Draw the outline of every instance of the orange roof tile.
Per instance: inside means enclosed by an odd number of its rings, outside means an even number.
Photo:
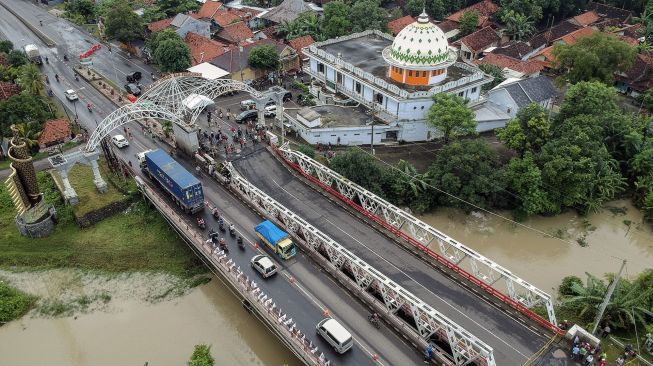
[[[166,28],[170,25],[174,18],[175,17],[171,17],[171,18],[161,20],[154,22],[148,24],[147,27],[151,32],[158,32]]]
[[[565,44],[570,45],[575,44],[578,40],[580,38],[588,36],[594,33],[595,31],[594,29],[587,27],[586,28],[582,28],[566,35],[554,41],[554,43],[558,41],[564,42]]]
[[[526,61],[519,60],[505,55],[490,53],[482,59],[475,62],[477,64],[490,64],[502,68],[507,68],[524,74],[529,75],[539,72],[544,68],[543,64],[539,60],[533,59]]]
[[[208,0],[202,6],[197,13],[200,18],[212,18],[217,11],[222,7],[223,3],[218,1]]]
[[[239,23],[232,24],[225,27],[218,33],[218,37],[232,43],[239,43],[253,37],[253,33],[249,27],[243,22],[237,22]]]
[[[578,24],[583,26],[587,26],[593,23],[594,23],[600,19],[599,15],[594,11],[588,11],[586,12],[581,14],[574,17],[573,18]]]
[[[305,58],[302,52],[301,51],[302,48],[307,47],[314,43],[314,39],[309,35],[307,35],[288,41],[289,45],[295,50],[301,59]]]
[[[46,145],[58,141],[62,141],[71,135],[71,129],[68,120],[64,119],[53,119],[45,122],[42,132],[38,139],[38,143],[41,145]]]
[[[21,92],[21,89],[19,85],[13,83],[5,82],[0,82],[0,100],[5,100]]]
[[[409,15],[402,17],[389,22],[388,22],[387,26],[393,35],[397,35],[400,31],[408,25],[414,23],[415,19]]]
[[[192,67],[203,62],[207,62],[224,53],[226,45],[222,43],[192,32],[188,32],[185,38],[185,42],[189,47],[191,55]]]
[[[479,13],[479,16],[483,16],[487,18],[497,12],[498,6],[490,0],[484,0],[480,2],[458,11],[452,14],[445,19],[458,22],[464,13],[470,11],[475,11]],[[482,19],[479,19],[479,24],[484,23],[480,21]]]
[[[220,9],[213,15],[213,19],[223,28],[231,24],[238,22],[242,20],[241,17],[234,13],[221,9]]]
[[[472,52],[476,52],[481,51],[491,46],[496,44],[500,39],[496,32],[490,27],[485,27],[460,39],[459,42],[466,45]]]

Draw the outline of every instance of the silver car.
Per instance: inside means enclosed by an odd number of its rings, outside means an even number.
[[[277,273],[277,268],[270,258],[265,255],[255,255],[251,260],[251,266],[257,271],[265,278],[267,278]]]

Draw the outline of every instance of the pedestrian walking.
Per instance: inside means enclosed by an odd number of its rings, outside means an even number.
[[[593,355],[589,354],[585,359],[584,365],[587,366],[589,366],[593,364],[594,359]]]
[[[578,360],[580,355],[580,349],[578,345],[574,345],[571,352],[571,356],[572,360]]]

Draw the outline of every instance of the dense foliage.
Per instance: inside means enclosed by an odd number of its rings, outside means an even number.
[[[142,38],[143,32],[144,32],[142,20],[133,10],[128,2],[122,0],[118,1],[114,1],[113,7],[108,11],[105,17],[105,33],[107,37],[126,43]]]
[[[276,49],[274,45],[263,45],[261,46],[257,46],[252,48],[248,57],[248,61],[249,65],[256,69],[260,69],[268,71],[273,71],[278,68],[280,63],[279,56]]]
[[[21,291],[12,287],[7,283],[0,279],[0,325],[2,324],[19,318],[29,310],[36,299],[32,296],[28,295]]]
[[[474,32],[477,28],[479,24],[479,13],[476,11],[467,11],[462,14],[459,21],[460,25],[459,28],[460,32],[460,36],[464,36]]]
[[[188,361],[188,366],[212,366],[216,363],[210,352],[210,346],[204,344],[200,344],[195,346],[194,350],[189,362]]]
[[[427,123],[436,128],[443,136],[445,144],[449,142],[452,137],[475,134],[476,132],[476,122],[474,118],[474,114],[466,105],[466,100],[459,96],[446,93],[438,93],[433,96],[434,103],[428,112],[426,117]]]
[[[190,50],[181,38],[171,29],[166,29],[153,35],[147,42],[147,46],[151,52],[154,60],[157,64],[162,72],[177,72],[187,70],[191,65],[191,59]]]

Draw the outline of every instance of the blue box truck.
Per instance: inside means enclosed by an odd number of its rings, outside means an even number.
[[[270,221],[266,220],[255,227],[256,234],[262,241],[280,257],[284,259],[288,259],[296,255],[296,247],[289,234],[280,229]]]
[[[172,197],[176,204],[182,208],[186,213],[195,213],[201,211],[204,207],[204,197],[201,182],[161,149],[144,153],[144,163],[142,168],[150,179],[157,181]]]

